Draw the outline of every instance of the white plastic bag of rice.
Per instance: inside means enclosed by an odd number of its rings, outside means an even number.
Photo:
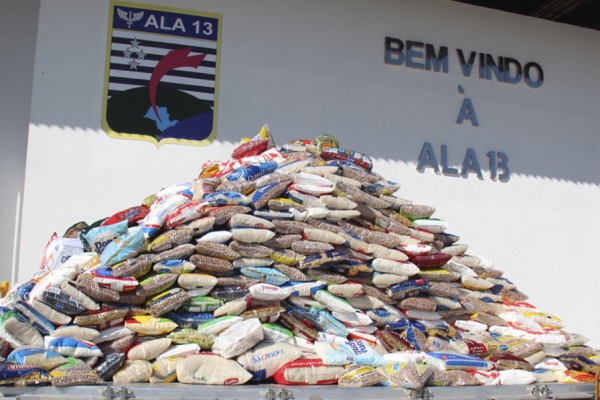
[[[252,374],[245,370],[240,364],[233,360],[228,360],[217,355],[209,354],[200,354],[188,357],[180,361],[177,365],[176,371],[177,375],[177,380],[182,383],[194,384],[221,385],[240,385],[246,383],[252,378]]]
[[[285,364],[300,358],[302,354],[302,350],[296,346],[286,343],[261,343],[251,350],[239,356],[237,360],[244,368],[253,374],[252,381],[262,381],[273,376],[278,369]]]
[[[149,361],[141,360],[126,360],[122,367],[112,376],[112,379],[115,384],[133,383],[144,382],[148,382],[152,374],[153,367]]]
[[[165,338],[157,338],[159,339],[148,340],[133,346],[128,350],[127,355],[128,360],[144,360],[149,361],[154,359],[171,345],[171,339]]]
[[[231,358],[241,354],[251,348],[264,339],[264,335],[262,326],[258,318],[253,318],[239,322],[229,327],[218,336],[212,348],[213,352],[225,358]]]

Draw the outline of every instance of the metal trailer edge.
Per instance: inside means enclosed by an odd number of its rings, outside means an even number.
[[[50,386],[28,387],[0,387],[1,398],[9,399],[32,400],[42,399],[46,400],[71,399],[124,400],[132,399],[167,400],[177,399],[186,400],[322,400],[330,399],[335,400],[436,400],[440,399],[465,400],[554,400],[595,399],[595,384],[579,384],[539,383],[528,385],[496,386],[427,387],[420,390],[413,390],[386,387],[346,388],[335,386],[288,386],[267,384],[234,386],[208,386],[173,383],[156,384],[138,383],[138,384],[95,386],[56,387]]]

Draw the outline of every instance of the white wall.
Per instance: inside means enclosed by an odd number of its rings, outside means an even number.
[[[93,221],[140,202],[147,195],[173,183],[190,180],[198,175],[203,160],[227,159],[237,139],[255,134],[263,123],[269,123],[277,143],[329,133],[338,136],[343,147],[366,152],[375,159],[375,171],[402,184],[399,196],[437,207],[436,216],[451,222],[450,232],[460,235],[464,243],[491,260],[541,309],[566,319],[568,330],[590,336],[593,345],[600,346],[597,286],[598,271],[595,265],[600,195],[598,116],[600,37],[598,32],[441,0],[303,1],[260,0],[146,1],[152,3],[223,14],[218,140],[208,147],[154,146],[144,142],[110,139],[100,128],[108,12],[108,1],[55,0],[41,2],[29,137],[21,249],[20,280],[28,278],[37,267],[45,244],[53,230],[60,234],[78,220]],[[454,49],[459,48],[512,57],[524,63],[533,60],[544,67],[545,83],[538,89],[462,76]],[[383,64],[385,36],[448,46],[451,55],[448,75]],[[484,180],[416,172],[417,159],[424,142],[432,142],[440,162],[439,146],[448,145],[450,165],[459,165],[469,147],[475,150],[484,171]],[[512,176],[509,182],[490,181],[485,155],[490,149],[507,153]],[[474,102],[480,127],[454,123],[465,95]],[[467,95],[457,92],[460,83]]]
[[[18,257],[19,232],[25,172],[25,167],[31,103],[32,79],[34,66],[35,46],[40,0],[23,0],[18,2],[8,2],[2,5],[0,16],[0,53],[2,57],[0,64],[0,180],[2,187],[0,194],[0,242],[0,281],[12,281],[13,268],[16,276]]]

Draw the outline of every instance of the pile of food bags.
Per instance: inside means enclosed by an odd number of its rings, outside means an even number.
[[[586,337],[565,331],[563,321],[526,302],[527,298],[493,263],[471,251],[457,236],[446,232],[449,223],[433,216],[435,209],[397,196],[400,185],[374,172],[369,156],[342,148],[336,138],[324,134],[313,140],[299,140],[277,147],[265,125],[256,137],[242,140],[229,161],[205,163],[197,179],[162,189],[135,205],[94,223],[79,222],[50,241],[39,275],[13,289],[0,303],[0,384],[30,385],[48,383],[59,386],[144,382],[178,382],[194,384],[243,384],[249,382],[271,382],[290,385],[337,384],[344,387],[385,386],[417,389],[427,386],[526,384],[534,382],[590,382],[598,372],[599,352],[588,346]]]

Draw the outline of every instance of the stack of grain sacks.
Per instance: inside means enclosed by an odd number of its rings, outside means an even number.
[[[369,156],[341,148],[336,139],[325,134],[314,140],[298,140],[276,147],[266,125],[254,139],[244,139],[226,162],[207,162],[196,180],[167,187],[137,204],[94,223],[75,223],[61,238],[55,236],[49,250],[69,247],[68,257],[44,257],[42,273],[15,288],[2,301],[0,324],[0,350],[6,358],[0,365],[0,383],[71,385],[141,382],[178,382],[196,384],[243,384],[247,382],[273,382],[285,384],[337,384],[345,386],[383,385],[417,389],[427,385],[490,385],[541,382],[588,382],[598,373],[598,352],[587,345],[585,336],[567,332],[561,319],[534,307],[509,279],[489,261],[473,252],[454,235],[447,232],[448,222],[433,217],[436,209],[396,196],[400,186],[373,171]]]

